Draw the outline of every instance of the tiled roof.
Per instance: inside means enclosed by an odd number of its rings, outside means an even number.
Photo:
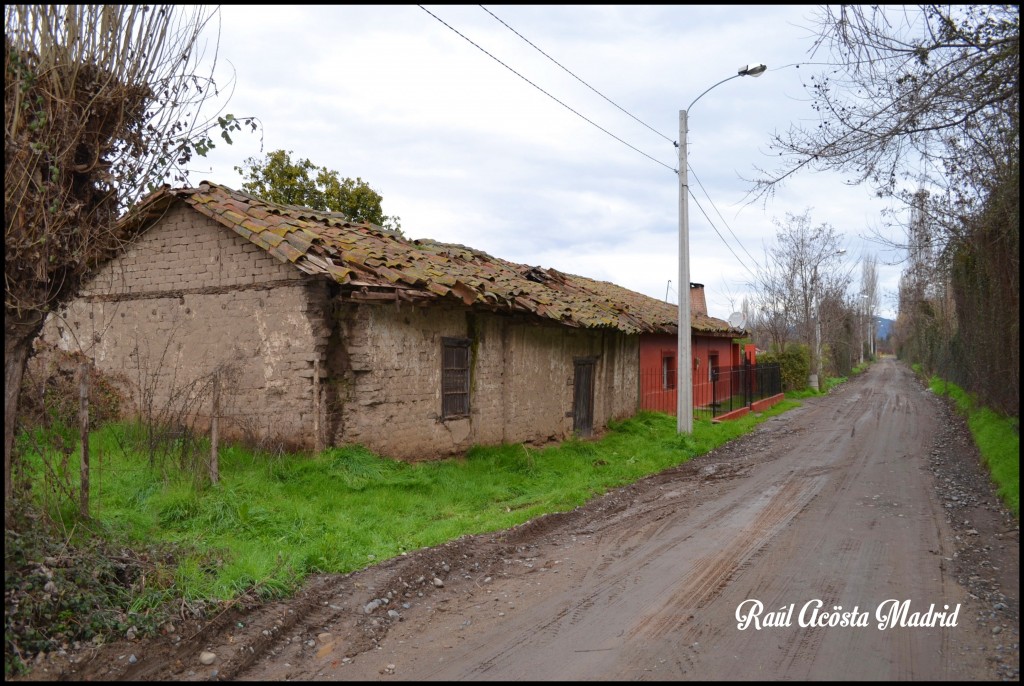
[[[406,300],[456,298],[466,305],[533,314],[571,326],[588,328],[611,327],[628,333],[677,331],[678,307],[613,284],[503,260],[471,248],[424,239],[411,240],[372,224],[350,221],[340,214],[270,203],[217,184],[204,181],[196,188],[158,190],[147,198],[125,219],[144,231],[175,198],[183,201],[198,212],[217,221],[263,249],[277,259],[310,274],[320,274],[354,290],[368,287],[391,290]],[[716,318],[696,315],[690,319],[695,331],[739,336],[745,333]]]

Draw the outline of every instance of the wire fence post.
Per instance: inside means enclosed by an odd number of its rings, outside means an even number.
[[[89,389],[88,383],[89,379],[89,362],[80,364],[79,371],[79,413],[81,450],[80,473],[80,513],[83,518],[87,518],[89,511],[89,409],[88,405]]]
[[[221,375],[218,369],[214,374],[213,380],[212,403],[211,434],[210,480],[213,485],[219,484],[219,460],[218,451],[219,429],[220,399],[220,395]]]
[[[313,368],[313,414],[314,448],[317,453],[324,451],[324,443],[321,428],[321,403],[320,364],[319,358],[315,358]]]

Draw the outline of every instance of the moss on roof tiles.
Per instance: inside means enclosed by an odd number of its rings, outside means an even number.
[[[528,312],[575,327],[613,327],[629,333],[676,331],[678,308],[623,287],[549,269],[509,262],[463,245],[443,243],[429,239],[410,240],[375,225],[351,221],[339,214],[270,203],[217,184],[204,182],[196,189],[162,189],[143,201],[147,208],[157,207],[164,198],[179,198],[201,213],[230,228],[283,262],[292,263],[307,273],[323,275],[345,285],[358,270],[360,282],[392,288],[402,284],[434,298],[456,298],[467,305],[482,302],[494,307]],[[694,316],[691,320],[694,329],[722,334],[743,334],[713,317]]]
[[[249,240],[258,246],[268,251],[284,240],[282,237],[266,232],[254,233],[250,235]]]
[[[328,264],[328,273],[339,283],[344,283],[351,279],[352,270],[332,264]]]
[[[244,238],[249,239],[254,232],[250,230],[242,225],[239,225],[232,227],[234,231]]]
[[[246,219],[246,215],[241,214],[230,209],[225,209],[222,213],[225,219],[237,224],[245,220]]]
[[[304,253],[294,247],[287,241],[282,240],[279,244],[268,251],[272,255],[283,261],[294,263],[300,258],[304,256]]]
[[[382,276],[393,284],[397,283],[400,281],[409,281],[408,277],[397,271],[391,269],[386,266],[383,266],[377,269],[378,274]]]
[[[289,231],[285,236],[286,240],[297,250],[301,253],[305,254],[313,244],[316,236],[301,230]]]
[[[431,282],[426,285],[426,289],[440,296],[446,296],[450,291],[450,289],[442,285],[435,282]]]

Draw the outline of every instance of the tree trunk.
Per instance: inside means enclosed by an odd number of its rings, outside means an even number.
[[[5,417],[4,422],[5,444],[5,524],[11,524],[11,505],[13,492],[12,473],[12,456],[20,388],[26,365],[33,343],[41,330],[45,318],[42,313],[34,312],[19,317],[5,311]]]

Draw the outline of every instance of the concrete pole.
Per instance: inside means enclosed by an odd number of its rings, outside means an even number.
[[[677,286],[679,312],[677,358],[677,434],[692,434],[693,428],[692,347],[690,317],[690,294],[688,219],[687,131],[687,110],[680,110],[679,123],[679,211],[678,279]]]

